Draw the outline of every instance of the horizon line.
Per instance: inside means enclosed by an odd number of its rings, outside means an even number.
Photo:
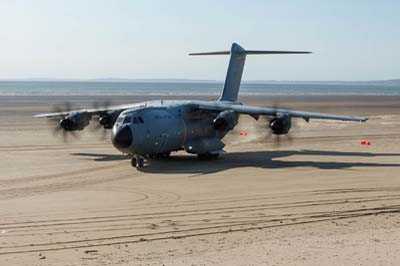
[[[33,82],[38,81],[47,82],[53,82],[62,81],[66,82],[70,81],[72,82],[76,81],[83,82],[131,82],[147,82],[151,81],[156,82],[195,82],[208,82],[223,83],[224,80],[205,79],[179,78],[48,78],[42,77],[44,78],[0,78],[0,82],[15,81],[20,81]],[[298,83],[313,82],[311,83],[321,82],[325,83],[330,82],[354,83],[377,82],[400,82],[400,78],[393,78],[389,79],[380,79],[358,80],[284,80],[270,79],[266,80],[260,79],[246,80],[242,80],[242,83],[248,83],[253,82],[262,83],[262,82],[269,83],[267,82],[279,83],[288,82],[293,83],[297,82]]]

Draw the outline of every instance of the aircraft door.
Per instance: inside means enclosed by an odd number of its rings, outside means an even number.
[[[167,142],[168,134],[166,133],[160,134],[162,135],[157,136],[155,142],[157,146],[157,153],[161,153],[165,151],[165,149],[167,146]]]
[[[163,133],[161,136],[160,146],[159,147],[161,152],[164,151],[167,145],[167,142],[166,144],[168,135],[169,134]]]

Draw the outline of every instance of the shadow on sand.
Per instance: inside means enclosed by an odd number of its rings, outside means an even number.
[[[276,151],[260,151],[234,152],[223,154],[218,160],[199,161],[195,155],[186,155],[172,156],[166,159],[149,160],[149,163],[139,171],[150,173],[173,173],[208,174],[222,171],[233,168],[254,167],[269,169],[301,167],[311,167],[319,169],[343,169],[355,167],[400,167],[400,164],[392,163],[382,163],[356,162],[362,157],[372,158],[387,157],[395,157],[400,156],[400,153],[380,153],[358,152],[345,152],[314,150],[280,150]],[[107,154],[85,153],[74,153],[71,155],[89,157],[96,161],[128,160],[128,156]],[[316,156],[315,160],[279,160],[279,158],[285,158],[296,155],[305,156]],[[329,156],[336,157],[352,157],[353,162],[341,161],[340,158],[334,158],[334,161],[320,161],[320,158]]]
[[[129,157],[125,155],[119,154],[120,155],[111,154],[107,154],[89,153],[71,153],[71,155],[85,157],[88,159],[101,162],[108,161],[114,161],[125,160],[129,160]]]

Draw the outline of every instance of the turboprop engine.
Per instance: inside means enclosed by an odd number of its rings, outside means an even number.
[[[61,119],[59,122],[60,125],[64,130],[69,131],[81,130],[89,124],[91,117],[91,115],[85,113],[79,112],[75,113],[73,113]]]
[[[291,117],[287,114],[278,114],[278,115],[274,117],[270,120],[269,125],[271,129],[273,134],[278,135],[288,134],[289,131],[291,127]]]
[[[217,116],[213,121],[214,127],[218,130],[227,131],[231,130],[237,125],[238,121],[238,113],[232,110],[228,110],[220,113]]]
[[[111,111],[109,112],[108,112],[99,116],[99,122],[101,126],[103,126],[104,129],[111,129],[115,123],[120,113],[120,111]]]

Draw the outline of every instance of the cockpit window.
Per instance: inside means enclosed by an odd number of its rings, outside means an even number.
[[[130,116],[126,116],[124,119],[123,124],[126,124],[131,123],[131,117]]]
[[[136,124],[143,124],[144,122],[143,118],[140,115],[139,117],[133,116],[134,117],[130,116],[127,116],[123,117],[119,117],[117,121],[118,123],[127,124],[132,123],[132,122]]]

